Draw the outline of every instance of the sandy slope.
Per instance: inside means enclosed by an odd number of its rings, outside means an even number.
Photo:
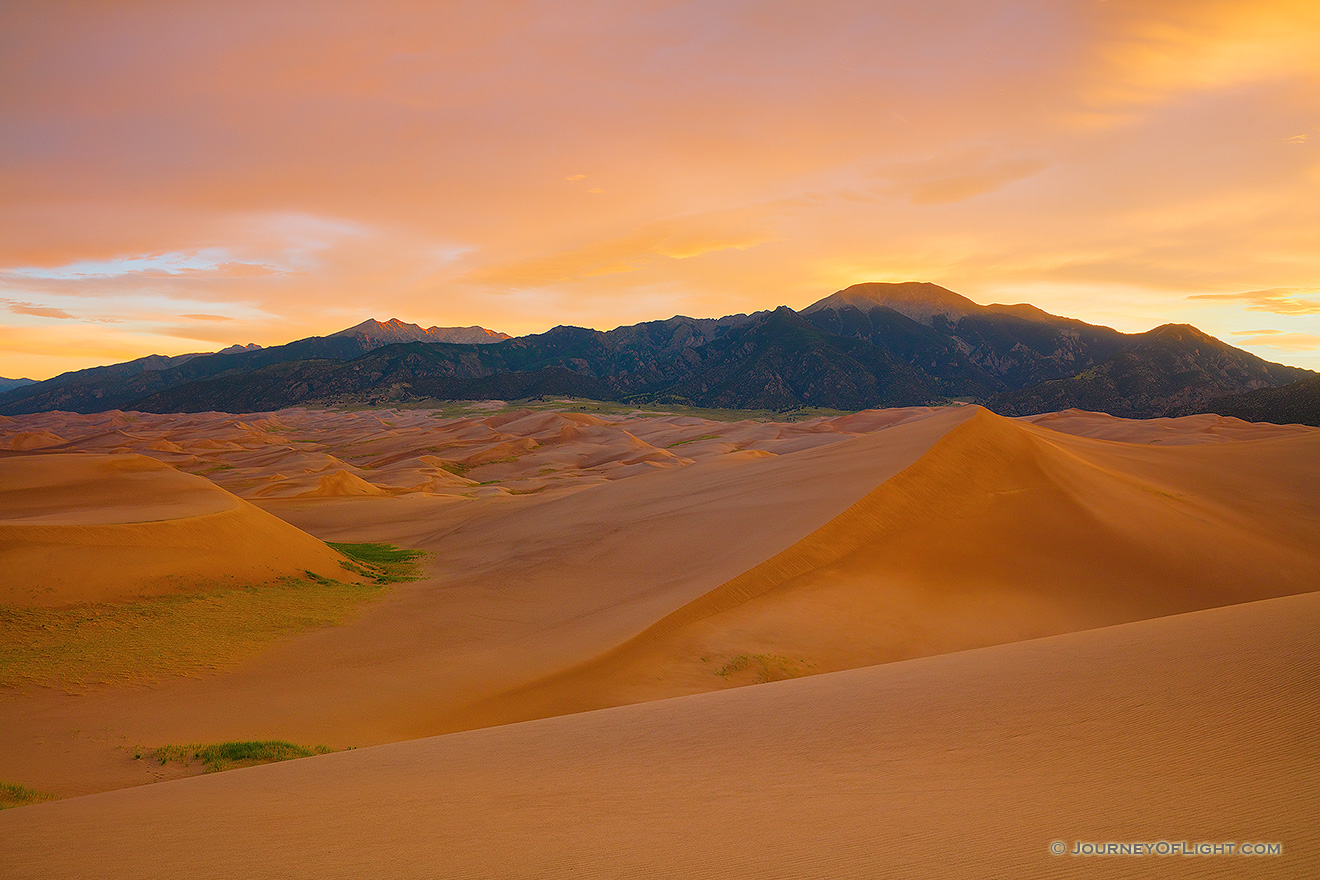
[[[784,878],[1311,877],[1320,872],[1320,763],[1315,760],[1320,724],[1320,594],[1308,594],[817,677],[457,734],[0,812],[0,875],[13,878],[450,877],[739,877]],[[1282,857],[1081,858],[1047,854],[1052,841],[1279,841]]]
[[[382,743],[480,726],[985,645],[1302,590],[1316,584],[1320,537],[1315,499],[1320,431],[1197,418],[1153,424],[1073,412],[1036,420],[1002,420],[976,409],[918,409],[870,412],[791,425],[521,412],[440,421],[423,413],[282,413],[254,418],[43,415],[41,424],[82,450],[159,446],[162,459],[188,448],[235,465],[211,474],[293,524],[327,540],[377,540],[432,551],[425,582],[399,584],[352,623],[293,638],[223,674],[69,697],[51,692],[0,698],[0,777],[67,796],[147,782],[171,771],[130,759],[134,745],[273,738],[340,746]],[[288,497],[340,472],[357,475],[382,493]],[[464,455],[489,461],[460,476],[440,466]],[[287,486],[275,479],[292,463],[311,469]],[[429,488],[395,491],[429,467]],[[538,481],[554,483],[543,491],[507,490]]]
[[[574,710],[659,698],[1001,642],[1310,589],[1320,580],[1320,517],[1313,488],[1320,480],[1320,431],[1195,418],[1150,424],[1073,412],[1054,419],[1003,420],[974,409],[916,408],[784,424],[522,412],[439,420],[425,413],[282,413],[248,417],[45,416],[7,425],[7,431],[51,431],[71,450],[142,449],[208,475],[321,539],[387,541],[432,551],[426,580],[397,586],[348,625],[298,635],[222,674],[69,697],[60,693],[0,694],[0,777],[67,796],[150,781],[164,771],[130,759],[133,745],[259,738],[361,746]],[[381,489],[383,494],[298,496],[341,471]]]
[[[27,455],[0,458],[0,604],[55,606],[86,602],[101,602],[223,584],[257,583],[310,570],[328,576],[343,576],[338,555],[315,538],[216,487],[208,480],[184,473],[141,455]]]
[[[1247,442],[1165,446],[1121,444],[1066,435],[979,410],[931,447],[922,458],[804,540],[657,620],[635,637],[585,664],[489,702],[488,723],[567,712],[941,653],[1305,591],[1320,585],[1320,514],[1314,488],[1320,485],[1320,432],[1288,433]]]
[[[668,612],[802,538],[916,459],[971,412],[954,409],[906,420],[891,413],[872,421],[886,429],[765,458],[714,457],[678,469],[660,469],[560,492],[466,500],[417,493],[395,497],[297,499],[271,503],[269,508],[322,538],[388,541],[434,551],[427,581],[398,585],[350,625],[304,634],[220,676],[164,682],[152,688],[116,689],[73,698],[47,692],[0,705],[0,776],[65,795],[151,781],[159,769],[127,757],[134,745],[264,738],[342,746],[380,743],[473,726],[468,706],[606,651]]]

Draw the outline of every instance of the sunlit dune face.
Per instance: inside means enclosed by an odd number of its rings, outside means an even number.
[[[0,376],[44,375],[143,354],[206,350],[236,342],[277,343],[388,315],[439,326],[478,324],[518,335],[565,322],[602,328],[676,314],[715,315],[810,302],[855,281],[930,279],[981,301],[1021,301],[1129,331],[1186,320],[1270,358],[1320,368],[1320,319],[1315,247],[1320,236],[1320,9],[1305,1],[1052,4],[1048,1],[983,3],[487,4],[318,4],[315,10],[246,5],[31,6],[0,11],[0,325]],[[1295,290],[1273,306],[1258,293]]]

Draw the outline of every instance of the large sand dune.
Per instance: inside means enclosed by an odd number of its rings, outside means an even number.
[[[311,571],[330,577],[344,576],[337,554],[318,540],[208,482],[137,454],[30,454],[0,459],[0,604],[52,606],[108,601],[222,585],[252,584]]]
[[[932,446],[921,458],[805,539],[667,614],[628,641],[583,665],[490,702],[490,722],[566,712],[966,649],[1311,590],[1320,585],[1320,515],[1314,491],[1320,484],[1320,431],[1231,444],[1139,446],[1065,435],[979,410]]]
[[[0,814],[0,875],[11,878],[423,878],[679,877],[796,878],[1313,877],[1320,871],[1320,763],[1315,760],[1320,724],[1320,594],[1310,594],[792,681],[463,733],[33,806]],[[1281,843],[1278,856],[1051,856],[1050,842],[1160,841]]]

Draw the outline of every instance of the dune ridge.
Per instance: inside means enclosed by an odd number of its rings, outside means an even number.
[[[1018,460],[1030,440],[978,406],[979,411],[936,442],[925,455],[875,489],[831,521],[787,549],[658,620],[634,638],[637,643],[654,640],[678,628],[732,608],[853,553],[879,534],[919,522],[928,522],[957,512],[978,494],[990,491],[995,480]]]

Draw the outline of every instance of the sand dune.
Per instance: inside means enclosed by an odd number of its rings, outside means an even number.
[[[787,682],[432,738],[0,812],[0,874],[12,878],[312,878],[386,876],[398,878],[705,877],[811,878],[1310,877],[1320,873],[1318,730],[1320,726],[1320,594],[1309,594]],[[1071,848],[1078,841],[1280,842],[1281,856],[1072,857],[1049,854],[1053,840]]]
[[[206,478],[323,540],[384,541],[431,551],[425,580],[397,585],[350,623],[290,637],[220,674],[82,694],[34,693],[0,703],[0,776],[67,796],[151,781],[157,774],[125,753],[133,745],[257,738],[362,746],[583,709],[714,690],[1094,627],[1310,589],[1320,582],[1320,518],[1312,487],[1320,483],[1320,431],[1198,418],[1147,423],[1074,412],[1022,420],[1004,420],[974,408],[917,407],[787,423],[721,422],[679,415],[483,412],[445,419],[426,412],[327,413],[293,410],[245,417],[45,414],[2,423],[9,432],[50,431],[87,459],[130,448]],[[316,493],[322,479],[342,472],[378,491],[357,496]]]
[[[426,494],[353,498],[306,498],[264,502],[281,516],[325,540],[385,540],[433,551],[425,581],[398,585],[350,624],[293,638],[223,675],[163,682],[149,689],[100,691],[72,699],[60,694],[35,694],[0,710],[0,775],[64,795],[151,781],[155,771],[125,754],[125,745],[272,738],[340,747],[393,741],[473,726],[469,705],[599,654],[686,602],[800,540],[916,459],[971,411],[952,409],[892,420],[891,428],[864,435],[838,434],[836,442],[768,458],[742,460],[722,454],[690,465],[548,492],[483,498]],[[761,432],[772,438],[786,427],[766,424]],[[729,523],[739,523],[737,539],[731,541]],[[71,737],[78,728],[95,732]],[[664,422],[656,432],[675,430]]]
[[[693,417],[514,410],[446,418],[424,411],[387,411],[384,415],[293,410],[237,418],[215,413],[166,416],[116,412],[87,415],[42,412],[0,422],[0,449],[26,450],[45,444],[81,452],[146,454],[183,471],[203,475],[235,495],[249,499],[427,494],[471,499],[577,488],[750,450],[785,454],[848,440],[933,413],[930,408],[920,407],[780,424],[750,421],[722,422]],[[321,475],[339,469],[350,475],[323,482]],[[476,490],[478,483],[499,488]]]
[[[377,496],[390,494],[382,488],[366,481],[344,469],[339,469],[320,476],[316,488],[300,494],[296,497],[314,497],[333,496],[346,497]]]
[[[584,664],[491,701],[477,712],[488,724],[918,657],[1306,591],[1320,585],[1320,517],[1312,488],[1320,484],[1320,432],[1291,433],[1236,445],[1141,447],[1063,435],[979,410],[906,469],[807,538],[657,620],[632,639]]]
[[[1059,432],[1120,442],[1177,445],[1191,445],[1212,442],[1263,439],[1278,436],[1294,436],[1315,430],[1299,425],[1276,425],[1268,423],[1250,423],[1234,417],[1206,414],[1176,418],[1128,419],[1101,413],[1070,409],[1064,411],[1024,417],[1020,420]]]
[[[310,570],[326,576],[343,576],[338,555],[320,541],[220,489],[203,478],[181,473],[152,459],[137,455],[47,454],[0,458],[0,566],[6,574],[0,581],[0,603],[47,606],[110,601],[218,585],[257,583]]]

